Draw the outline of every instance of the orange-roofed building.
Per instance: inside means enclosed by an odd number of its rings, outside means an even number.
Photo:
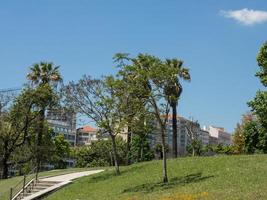
[[[76,137],[77,141],[76,142],[77,146],[86,145],[90,145],[93,141],[97,141],[98,139],[97,135],[98,131],[99,130],[95,128],[90,126],[85,126],[77,129],[77,133]]]

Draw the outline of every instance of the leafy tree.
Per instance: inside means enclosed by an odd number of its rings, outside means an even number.
[[[178,73],[179,72],[177,68],[172,68],[166,65],[166,63],[162,61],[158,58],[154,56],[143,54],[139,54],[136,58],[132,58],[126,57],[131,63],[121,68],[121,73],[125,74],[131,78],[131,82],[128,83],[136,92],[140,98],[144,99],[147,107],[154,117],[156,121],[160,131],[160,135],[162,148],[163,160],[163,182],[168,182],[167,169],[166,144],[165,139],[167,122],[169,117],[170,105],[170,100],[172,95],[166,93],[166,88],[170,83],[174,83],[177,79]]]
[[[250,124],[251,126],[247,127],[249,131],[247,132],[256,134],[253,130],[257,128],[258,142],[257,148],[261,151],[267,153],[267,100],[267,91],[258,91],[254,100],[251,101],[247,104],[250,106],[253,113],[256,117],[256,121]],[[258,76],[265,89],[267,86],[267,42],[265,42],[260,49],[257,58],[258,65],[260,69],[256,74],[257,78]],[[249,138],[253,138],[256,136],[254,135]],[[254,144],[255,141],[251,142],[249,142]],[[249,150],[253,151],[252,149]]]
[[[132,75],[124,72],[126,71],[120,70],[116,77],[117,77],[119,84],[117,88],[117,94],[119,91],[121,98],[123,107],[124,115],[126,119],[127,149],[127,158],[126,163],[127,165],[131,163],[131,158],[133,158],[131,154],[132,150],[131,149],[131,142],[133,141],[133,137],[137,134],[139,139],[145,138],[149,130],[149,121],[151,116],[145,104],[145,100],[142,96],[142,92],[140,95],[140,90],[132,86],[134,81]],[[117,67],[122,69],[130,64],[130,58],[128,58],[129,54],[117,53],[113,58],[114,62],[117,63]],[[143,147],[142,148],[143,143],[140,139],[141,148],[141,152]]]
[[[132,137],[131,154],[131,159],[136,162],[150,161],[151,160],[154,158],[154,153],[150,148],[149,142],[146,134],[145,138],[144,138],[140,135],[134,135],[133,139]]]
[[[172,109],[172,125],[173,137],[172,142],[173,140],[172,149],[172,153],[175,158],[178,156],[177,147],[177,111],[178,101],[182,93],[183,89],[179,79],[190,81],[191,77],[190,79],[189,69],[183,67],[183,61],[176,59],[166,59],[165,63],[168,67],[173,68],[177,70],[178,74],[172,81],[170,78],[169,82],[165,88],[165,92],[167,96],[170,96],[169,100],[170,105]]]
[[[265,42],[260,49],[259,54],[258,52],[257,59],[258,65],[260,69],[261,70],[256,73],[257,78],[258,76],[262,84],[266,87],[267,87],[267,42]]]
[[[120,88],[120,81],[111,76],[106,77],[102,80],[93,79],[89,76],[85,76],[77,83],[71,82],[65,87],[63,91],[65,98],[66,105],[70,106],[78,112],[84,114],[90,119],[94,120],[100,129],[100,134],[108,134],[110,137],[112,142],[113,152],[115,167],[116,174],[120,174],[119,165],[118,154],[116,144],[116,136],[124,131],[127,122],[124,110],[125,106],[122,100],[123,97]]]
[[[193,139],[187,147],[187,151],[189,154],[190,152],[192,156],[200,156],[202,153],[203,146],[201,141],[197,138],[195,139]]]
[[[255,115],[254,117],[252,113],[247,113],[242,116],[241,124],[239,123],[238,122],[234,132],[233,137],[233,143],[234,153],[235,153],[239,154],[244,152],[245,144],[244,126],[248,123],[254,120],[255,120]],[[248,142],[248,137],[247,140]]]
[[[55,168],[59,168],[62,169],[67,167],[66,157],[67,158],[68,158],[70,154],[70,145],[68,141],[66,141],[63,134],[58,134],[60,135],[55,136],[53,140],[54,144],[54,149],[55,147],[54,154],[52,160],[52,161],[55,166]]]
[[[237,123],[237,125],[234,132],[233,137],[234,152],[237,154],[239,154],[243,152],[244,150],[245,141],[243,132],[243,128],[241,124]]]
[[[85,146],[77,147],[72,148],[71,153],[72,157],[76,159],[77,163],[76,164],[77,167],[86,167],[107,166],[113,166],[114,164],[112,142],[110,138],[107,140],[102,140],[91,142],[93,143],[89,146]],[[126,153],[126,144],[124,140],[120,137],[116,137],[116,143],[118,158],[119,163],[125,163]]]
[[[28,141],[29,143],[30,138],[31,128],[36,122],[36,116],[37,118],[36,112],[33,111],[35,98],[34,97],[34,91],[30,89],[25,89],[20,96],[18,96],[15,102],[10,111],[0,116],[0,146],[2,154],[0,158],[2,169],[3,167],[3,173],[2,178],[8,178],[8,167],[12,164],[10,159],[15,151],[20,147],[24,145]]]
[[[245,147],[245,152],[248,153],[255,153],[259,147],[259,136],[258,125],[257,121],[253,120],[248,122],[244,125],[244,129]]]

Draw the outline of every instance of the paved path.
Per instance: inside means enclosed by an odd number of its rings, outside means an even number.
[[[71,181],[78,178],[91,175],[94,174],[99,173],[105,170],[91,170],[93,171],[88,171],[73,173],[57,176],[47,178],[43,178],[39,180],[43,181],[60,182]]]
[[[51,182],[51,183],[56,182],[58,182],[50,187],[49,187],[31,195],[23,198],[23,200],[30,200],[39,199],[39,197],[40,197],[59,189],[64,186],[69,184],[74,180],[82,177],[87,176],[105,171],[103,170],[90,170],[92,171],[88,171],[73,173],[57,176],[45,178],[40,179],[40,181]]]

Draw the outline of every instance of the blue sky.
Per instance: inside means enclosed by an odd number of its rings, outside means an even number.
[[[153,54],[162,58],[169,58],[176,57],[184,60],[186,66],[190,68],[192,79],[191,83],[183,83],[184,89],[178,110],[180,115],[196,119],[203,125],[215,125],[225,127],[228,131],[232,131],[243,113],[249,110],[246,104],[247,101],[253,98],[256,92],[261,86],[254,74],[257,70],[256,56],[260,46],[267,38],[267,25],[265,13],[257,11],[267,11],[267,1],[235,0],[222,1],[208,0],[199,1],[181,0],[136,0],[132,1],[118,0],[63,0],[37,0],[18,1],[0,1],[0,88],[20,87],[26,81],[25,77],[31,64],[42,60],[51,61],[60,66],[65,82],[78,79],[84,74],[88,74],[98,77],[102,75],[117,72],[111,59],[116,52],[127,52],[134,56],[140,52]],[[261,21],[253,21],[254,14],[261,17]],[[250,21],[243,22],[248,19],[246,13],[253,15]]]

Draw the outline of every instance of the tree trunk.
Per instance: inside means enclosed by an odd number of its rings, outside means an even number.
[[[112,145],[114,157],[115,170],[117,175],[120,175],[119,165],[118,160],[117,149],[116,145],[115,136],[111,134],[110,134],[112,142]]]
[[[6,158],[4,158],[2,162],[3,168],[2,179],[7,179],[8,177],[8,163],[6,162],[8,162]]]
[[[37,138],[37,159],[36,157],[37,163],[37,174],[39,173],[41,168],[42,154],[41,148],[42,146],[42,141],[43,131],[45,116],[45,108],[42,108],[42,110],[40,112],[39,126]]]
[[[4,144],[4,152],[2,161],[3,171],[2,175],[2,179],[7,179],[8,177],[8,161],[10,154],[8,152],[8,141],[5,141]]]
[[[144,149],[144,143],[143,145],[144,142],[142,137],[141,144],[140,157],[140,159],[141,163],[144,159],[143,157],[144,155],[143,156]]]
[[[130,158],[131,141],[132,135],[131,131],[131,127],[129,125],[128,127],[127,142],[127,146],[126,153],[127,157],[126,158],[126,165],[129,165],[131,163]]]
[[[173,136],[172,141],[173,139],[172,144],[172,149],[173,157],[176,158],[177,158],[178,154],[177,149],[177,103],[175,102],[176,103],[172,103],[171,108],[172,106],[172,122]]]
[[[192,155],[194,158],[195,154],[195,149],[196,148],[192,147]]]
[[[166,153],[165,138],[165,128],[163,127],[161,127],[161,131],[162,143],[162,147],[163,163],[163,183],[167,183],[168,182],[167,169],[167,160]]]

